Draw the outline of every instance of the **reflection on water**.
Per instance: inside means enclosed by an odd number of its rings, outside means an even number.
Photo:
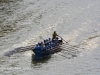
[[[31,63],[35,66],[37,66],[44,63],[48,63],[48,62],[51,58],[52,57],[48,57],[38,60],[34,60],[34,54],[32,54],[32,58],[31,56],[32,60]]]
[[[34,53],[32,56],[32,63],[47,63],[47,61],[52,57],[48,56],[50,57],[46,57],[42,59],[38,60],[34,60]]]

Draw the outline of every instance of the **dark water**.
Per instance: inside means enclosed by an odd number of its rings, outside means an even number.
[[[93,1],[95,0],[75,0],[77,1],[71,0],[48,0],[50,1],[44,0],[0,0],[0,52],[0,75],[51,75],[99,75],[100,73],[100,22],[100,2],[99,0]],[[36,62],[32,60],[32,56],[33,52],[31,50],[37,42],[41,41],[44,39],[51,37],[52,33],[55,29],[59,35],[64,38],[64,40],[68,41],[68,44],[63,45],[61,48],[63,48],[63,51],[55,54],[51,56],[52,57],[39,62]]]

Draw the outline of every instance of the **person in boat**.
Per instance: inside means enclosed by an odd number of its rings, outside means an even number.
[[[48,38],[47,40],[47,45],[49,45],[49,41],[50,42]]]
[[[53,47],[53,43],[51,38],[47,39],[46,40],[45,45],[47,49],[48,50],[49,50]]]
[[[49,40],[47,39],[45,40],[44,41],[44,51],[47,51],[49,48]]]
[[[53,43],[50,37],[49,40],[49,48],[52,49],[53,45]]]
[[[49,38],[49,43],[52,42],[51,38]]]
[[[44,46],[46,44],[46,40],[44,40]]]
[[[57,46],[58,44],[58,39],[57,36],[54,42]]]
[[[56,39],[53,39],[53,47],[57,45],[56,43]]]
[[[41,46],[38,44],[37,44],[34,50],[35,50],[35,53],[40,50],[41,50]]]
[[[52,49],[53,47],[53,42],[51,42],[53,41],[49,42],[49,49]]]
[[[58,35],[55,30],[54,33],[52,35],[52,39],[58,38],[57,37]]]
[[[43,50],[44,52],[48,50],[47,49],[46,45],[44,45]]]
[[[44,43],[42,42],[41,42],[41,49],[42,51],[44,47]]]

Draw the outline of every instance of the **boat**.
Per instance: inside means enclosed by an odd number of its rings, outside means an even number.
[[[63,42],[62,39],[60,41],[59,39],[57,45],[53,46],[53,47],[46,50],[44,49],[40,50],[36,50],[35,48],[31,50],[35,53],[34,54],[32,57],[33,60],[39,60],[44,59],[50,57],[55,53],[60,52],[62,49],[59,47],[61,46]]]

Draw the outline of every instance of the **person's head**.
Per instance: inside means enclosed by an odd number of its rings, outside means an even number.
[[[44,40],[44,44],[45,42],[47,40]]]
[[[36,44],[36,46],[37,48],[38,44]]]
[[[48,39],[45,40],[48,41]]]
[[[52,43],[50,40],[50,45]]]
[[[40,43],[43,44],[43,42]]]
[[[38,43],[38,46],[41,46],[41,43]]]
[[[58,40],[58,37],[55,38]]]
[[[48,39],[51,40],[51,38]]]
[[[40,43],[38,41],[38,45],[40,45]]]
[[[56,40],[54,39],[51,41],[54,42]]]
[[[56,33],[56,31],[53,32]]]

